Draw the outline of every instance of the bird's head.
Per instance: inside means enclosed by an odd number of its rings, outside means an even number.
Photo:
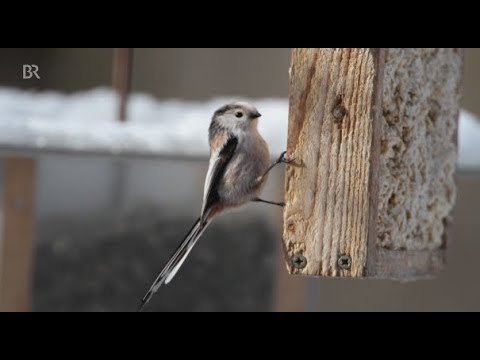
[[[256,126],[258,119],[261,115],[256,108],[252,105],[248,103],[244,102],[234,102],[225,105],[216,110],[212,118],[212,123],[215,122],[220,126],[224,128],[231,129],[246,129],[252,126]]]

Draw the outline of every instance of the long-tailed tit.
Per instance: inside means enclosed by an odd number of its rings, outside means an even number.
[[[284,204],[265,200],[258,197],[265,184],[268,172],[279,163],[287,163],[284,151],[277,161],[271,164],[269,150],[267,144],[257,130],[258,119],[261,115],[254,106],[243,102],[237,102],[222,106],[213,115],[209,129],[210,159],[204,187],[204,193],[200,216],[158,276],[151,287],[142,300],[139,311],[143,308],[163,283],[168,284],[175,275],[200,237],[212,220],[226,210],[244,205],[252,201],[284,206]]]

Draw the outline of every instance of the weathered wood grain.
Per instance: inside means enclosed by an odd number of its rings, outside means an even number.
[[[457,129],[463,60],[462,49],[293,49],[290,73],[290,95],[288,153],[296,161],[286,168],[286,206],[284,212],[284,251],[290,273],[305,275],[367,277],[406,280],[429,277],[442,268],[445,261],[447,231],[456,194],[454,177]]]
[[[290,94],[288,154],[295,159],[295,163],[287,167],[286,192],[286,205],[284,213],[284,238],[288,267],[291,273],[331,276],[363,276],[367,259],[367,247],[372,213],[370,181],[370,173],[378,174],[372,167],[379,164],[372,159],[377,153],[371,151],[375,135],[374,118],[379,106],[377,92],[382,51],[369,49],[293,49],[290,85]],[[289,260],[300,253],[305,255],[308,264],[302,269],[297,269]],[[348,255],[351,260],[350,268],[345,270],[337,265],[340,255]]]

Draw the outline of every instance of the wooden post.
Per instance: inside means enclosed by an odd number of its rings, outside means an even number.
[[[303,312],[308,311],[307,304],[308,306],[308,286],[306,278],[293,278],[286,273],[284,267],[284,260],[283,251],[280,249],[276,249],[276,259],[277,257],[275,272],[275,283],[274,294],[273,311],[278,312]]]
[[[285,270],[283,251],[283,244],[278,243],[275,252],[275,268],[274,291],[272,310],[276,312],[301,312],[308,311],[308,278],[294,278],[288,275]],[[276,174],[271,174],[270,180],[272,188],[276,189],[275,194],[272,198],[279,199],[284,198],[284,190],[281,185],[284,180],[280,169],[275,169]],[[282,217],[280,212],[273,211],[268,213],[272,226],[272,231],[275,231],[274,238],[281,238],[281,229]]]
[[[119,106],[118,119],[122,122],[126,120],[127,101],[131,86],[132,69],[133,61],[133,48],[116,48],[114,51],[113,76],[113,85],[119,97]]]
[[[34,160],[23,158],[8,158],[4,160],[3,199],[3,229],[0,239],[0,311],[26,311],[30,310],[31,288],[32,253],[34,230]]]
[[[126,122],[128,97],[131,89],[133,61],[133,48],[117,48],[114,50],[113,67],[113,85],[118,97],[118,106],[117,120],[121,122]],[[112,185],[111,190],[112,198],[111,207],[115,212],[117,216],[123,212],[125,196],[126,180],[128,172],[127,163],[120,159],[114,159],[112,166]]]
[[[430,276],[443,266],[446,241],[446,230],[455,198],[454,172],[456,157],[456,125],[459,109],[459,97],[463,55],[459,49],[293,49],[290,76],[288,154],[296,160],[286,170],[286,205],[284,213],[284,244],[288,271],[295,274],[340,277],[370,277],[406,280]]]

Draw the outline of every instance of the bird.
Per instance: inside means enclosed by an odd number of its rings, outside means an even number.
[[[263,200],[259,196],[265,185],[269,171],[279,163],[289,163],[294,159],[287,159],[285,150],[275,162],[271,163],[268,145],[258,130],[258,121],[261,115],[255,107],[249,103],[237,101],[224,105],[216,110],[212,116],[208,132],[210,151],[209,165],[204,184],[203,200],[199,217],[161,271],[141,301],[138,311],[142,311],[145,306],[162,285],[170,283],[184,262],[196,243],[213,219],[228,210],[240,207],[252,202],[259,202],[284,207],[285,203]]]

